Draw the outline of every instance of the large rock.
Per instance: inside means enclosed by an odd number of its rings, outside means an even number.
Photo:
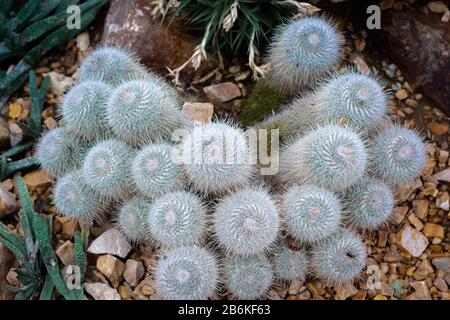
[[[152,10],[148,0],[112,0],[110,8],[106,20],[103,35],[103,40],[104,44],[110,45],[114,44],[134,52],[140,57],[142,62],[148,67],[153,70],[164,75],[168,73],[167,66],[171,69],[177,68],[189,59],[192,55],[196,40],[185,33],[181,32],[180,28],[174,20],[168,29],[165,23],[162,27],[160,22],[153,19],[151,13]],[[194,72],[194,70],[190,65],[183,70],[182,76],[187,74],[191,79]],[[166,19],[171,20],[168,16]]]
[[[6,277],[9,271],[13,266],[15,261],[15,258],[13,254],[1,244],[0,245],[0,300],[9,300],[14,298],[14,294],[12,292],[8,291],[3,288],[4,285],[7,284]]]
[[[450,114],[450,39],[449,24],[440,21],[441,15],[432,13],[426,14],[413,11],[400,11],[388,10],[382,12],[381,22],[383,27],[379,30],[374,30],[372,34],[376,46],[396,64],[400,67],[409,81],[414,87],[422,89],[426,95],[430,98],[446,113]]]

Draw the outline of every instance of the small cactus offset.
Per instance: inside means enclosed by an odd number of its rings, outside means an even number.
[[[220,123],[210,123],[203,126],[195,126],[191,132],[183,141],[182,145],[184,170],[189,181],[195,189],[208,194],[223,194],[234,190],[248,184],[254,172],[254,166],[251,162],[251,152],[245,134],[240,130],[231,126],[226,123],[218,122]]]
[[[379,179],[369,177],[365,177],[350,188],[345,194],[347,206],[347,214],[351,224],[360,229],[375,230],[385,223],[392,213],[395,205],[395,199],[391,188]]]
[[[340,52],[343,41],[343,37],[337,29],[331,20],[320,16],[307,16],[291,23],[283,25],[275,36],[269,52],[268,61],[270,68],[268,79],[269,83],[279,90],[282,95],[289,97],[295,96],[304,90],[309,88],[315,83],[317,79],[329,72],[340,61]]]
[[[105,118],[107,101],[111,93],[110,87],[104,83],[99,81],[84,81],[71,88],[69,92],[65,95],[64,102],[61,107],[61,111],[66,127],[76,135],[90,140],[95,139],[103,135],[107,126]]]
[[[160,197],[169,192],[181,189],[183,184],[181,176],[182,171],[180,165],[176,164],[172,157],[172,146],[165,144],[153,144],[145,147],[138,152],[132,163],[132,178],[138,192],[148,198],[153,199]]]
[[[130,241],[134,243],[146,243],[150,242],[149,228],[147,224],[150,206],[151,205],[144,200],[138,197],[136,197],[126,202],[119,208],[118,213],[116,218],[116,222],[119,229],[126,237]]]
[[[265,128],[274,126],[279,128],[282,138],[285,139],[300,135],[311,126],[324,123],[335,124],[344,123],[361,130],[369,130],[375,127],[387,115],[387,94],[383,89],[382,82],[374,76],[364,75],[354,71],[349,71],[343,74],[336,73],[322,81],[318,88],[314,91],[295,100],[287,106],[282,112],[267,119],[259,125]]]
[[[289,247],[285,241],[278,245],[272,258],[272,262],[274,270],[275,277],[283,281],[292,281],[296,279],[303,280],[305,279],[309,271],[309,257],[307,251],[304,249],[294,250]]]
[[[83,165],[83,176],[86,182],[93,191],[108,200],[119,201],[128,197],[130,188],[132,184],[131,173],[131,162],[134,151],[125,144],[117,140],[105,140],[95,145],[86,156]]]
[[[328,237],[337,231],[340,225],[342,216],[340,203],[338,198],[331,192],[323,188],[311,185],[294,185],[282,196],[282,206],[286,231],[298,241],[306,243],[314,243],[322,240]]]
[[[94,51],[83,60],[80,69],[80,79],[83,81],[92,80],[105,82],[113,87],[117,87],[125,81],[135,79],[139,79],[145,77],[147,73],[144,67],[139,63],[138,58],[131,53],[119,48],[111,47],[103,47]]]
[[[280,156],[280,168],[279,177],[282,182],[293,183],[304,183],[315,184],[333,191],[343,191],[361,178],[365,172],[367,159],[367,155],[364,142],[358,134],[347,128],[340,127],[336,125],[328,125],[310,131],[307,135],[295,141],[282,150]]]
[[[180,246],[190,246],[200,244],[204,237],[206,230],[206,209],[199,198],[193,194],[183,191],[168,193],[161,198],[153,202],[149,210],[147,218],[150,233],[153,238],[164,247],[172,248]]]
[[[181,124],[181,115],[179,111],[179,103],[176,92],[165,84],[163,80],[154,75],[148,75],[145,79],[128,81],[123,83],[118,87],[114,89],[111,97],[108,102],[106,119],[114,134],[120,139],[134,146],[140,146],[150,143],[160,142],[169,139],[173,130],[178,128]]]
[[[156,289],[165,299],[172,300],[205,300],[214,295],[218,285],[219,277],[218,263],[213,255],[204,249],[197,247],[181,247],[167,251],[161,256],[156,267],[154,280]]]
[[[262,298],[272,286],[274,277],[273,268],[269,260],[263,256],[244,256],[233,255],[226,257],[224,268],[226,287],[231,294],[237,298],[246,300]]]
[[[380,132],[373,142],[369,150],[371,167],[374,175],[380,178],[389,184],[394,185],[403,185],[411,183],[425,168],[426,160],[425,146],[420,137],[414,131],[395,125]]]
[[[218,204],[213,217],[214,232],[218,241],[226,251],[234,254],[245,255],[260,254],[269,249],[277,237],[280,225],[280,221],[276,206],[267,191],[262,188],[248,188],[237,192],[226,197]]]
[[[349,282],[358,277],[365,266],[366,256],[366,250],[363,241],[358,235],[354,234],[344,229],[343,231],[332,236],[312,249],[311,264],[313,272],[317,277],[331,284],[341,283],[341,284]]]
[[[106,202],[95,194],[93,194],[91,190],[84,181],[82,172],[80,170],[76,170],[69,173],[58,180],[55,186],[53,198],[57,210],[65,216],[81,222],[92,223],[92,222],[100,219],[102,215],[108,207]]]
[[[37,149],[37,157],[42,168],[57,177],[62,176],[70,171],[80,167],[82,163],[82,157],[85,151],[80,140],[71,136],[66,129],[61,127],[62,128],[57,128],[47,132],[40,140]]]

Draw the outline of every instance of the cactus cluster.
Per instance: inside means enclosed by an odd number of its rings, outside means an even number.
[[[338,75],[329,72],[339,56],[341,37],[331,24],[319,16],[303,18],[283,28],[271,49],[291,56],[285,58],[289,68],[280,64],[274,74],[296,72],[292,78],[302,86],[308,86],[322,76],[318,90],[295,101],[275,117],[272,128],[289,128],[293,130],[280,153],[280,169],[273,179],[260,179],[254,160],[254,150],[247,132],[228,121],[216,121],[200,125],[185,125],[176,92],[160,79],[144,70],[131,54],[112,48],[101,48],[87,57],[81,68],[81,80],[68,93],[61,109],[65,126],[49,132],[41,140],[38,155],[43,168],[59,177],[54,190],[54,203],[61,214],[82,221],[96,221],[104,212],[116,208],[116,225],[130,242],[154,246],[160,252],[152,274],[158,294],[167,299],[205,299],[215,297],[218,287],[240,299],[259,299],[278,283],[316,277],[332,284],[349,282],[358,277],[365,265],[366,251],[360,231],[376,229],[387,221],[395,205],[391,185],[407,183],[419,175],[425,164],[424,144],[415,132],[397,125],[385,127],[377,125],[386,113],[386,95],[378,79],[351,71]],[[180,128],[186,131],[177,144],[170,141],[172,130]],[[280,80],[280,90],[291,91],[291,87]],[[304,63],[295,67],[295,58]],[[289,50],[274,48],[289,45]],[[105,90],[91,92],[93,87]],[[95,121],[92,127],[84,121]],[[79,119],[73,115],[79,109]],[[298,117],[296,124],[291,120]]]

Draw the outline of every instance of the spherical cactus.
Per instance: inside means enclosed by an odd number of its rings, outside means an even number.
[[[281,181],[289,183],[308,183],[317,185],[333,191],[342,191],[353,184],[363,176],[366,167],[367,155],[364,143],[359,135],[347,128],[340,127],[336,125],[330,125],[312,130],[306,135],[290,144],[280,153],[280,177]]]
[[[120,200],[127,197],[132,184],[131,179],[131,161],[134,154],[134,151],[122,142],[115,140],[106,140],[97,144],[90,150],[85,159],[83,165],[83,175],[86,182],[95,192],[105,198],[113,200]]]
[[[80,77],[81,81],[92,80],[102,81],[114,87],[119,85],[126,80],[139,79],[146,76],[146,69],[139,63],[137,58],[132,54],[121,49],[112,47],[103,47],[94,51],[83,60],[80,67]]]
[[[149,211],[148,218],[148,222],[150,233],[159,243],[165,247],[189,246],[199,244],[203,239],[205,233],[206,221],[206,210],[201,201],[198,197],[188,192],[181,191],[167,194],[153,203]]]
[[[278,212],[274,202],[263,188],[258,189],[244,189],[228,196],[219,203],[213,216],[214,231],[218,241],[224,247],[226,251],[236,254],[247,255],[258,254],[269,248],[275,240],[278,234],[280,223]]]
[[[346,191],[346,197],[348,216],[350,223],[361,229],[373,230],[378,228],[390,217],[395,205],[395,201],[393,193],[389,186],[377,179],[369,177],[365,177]]]
[[[67,130],[64,128],[56,128],[46,133],[40,140],[37,149],[37,157],[43,169],[58,177],[63,175],[70,171],[75,169],[80,166],[85,151],[81,142],[77,139],[68,134]]]
[[[359,275],[365,266],[366,260],[366,249],[362,239],[358,236],[346,230],[332,236],[312,250],[311,263],[313,271],[317,277],[324,280],[328,283],[334,284],[339,283],[345,283],[351,281]]]
[[[169,251],[160,258],[155,271],[155,285],[159,293],[165,298],[171,300],[205,300],[214,294],[218,283],[219,274],[218,265],[214,256],[204,249],[196,247],[180,247]]]
[[[362,129],[369,129],[374,127],[387,113],[387,98],[379,79],[372,76],[364,75],[351,71],[341,75],[335,75],[325,82],[315,95],[315,99],[318,103],[318,108],[312,108],[316,111],[314,117],[316,123],[330,122],[337,123],[343,119],[353,126]]]
[[[182,149],[183,153],[183,162],[187,178],[194,188],[204,193],[221,194],[231,191],[248,183],[254,172],[254,166],[251,162],[251,151],[249,147],[244,132],[225,123],[210,123],[203,126],[195,127],[188,136],[183,139]]]
[[[260,298],[265,295],[272,285],[274,276],[273,271],[273,267],[266,257],[262,256],[237,256],[231,255],[226,258],[224,269],[226,286],[229,292],[239,299],[247,300]]]
[[[80,169],[69,173],[58,180],[54,189],[54,202],[56,207],[59,212],[68,217],[75,220],[87,223],[91,223],[99,218],[107,208],[107,203],[91,192],[90,188],[86,184]]]
[[[108,104],[106,117],[109,125],[116,136],[132,145],[142,145],[169,139],[173,130],[177,128],[181,123],[181,116],[178,107],[179,102],[175,91],[167,86],[164,81],[156,76],[150,76],[145,79],[125,82],[120,86],[114,90]]]
[[[410,183],[421,173],[425,166],[426,162],[426,158],[425,147],[420,137],[414,131],[395,125],[381,132],[374,140],[373,144],[370,149],[371,164],[371,168],[374,174],[386,182],[393,185],[402,185]]]
[[[307,251],[304,249],[294,250],[290,248],[284,241],[274,250],[275,254],[272,258],[272,262],[274,269],[275,276],[279,279],[285,281],[291,281],[297,279],[305,279],[309,269],[309,257]]]
[[[144,243],[149,242],[150,237],[149,236],[148,217],[150,206],[151,205],[144,200],[136,197],[126,202],[119,208],[117,217],[116,218],[116,222],[118,226],[120,231],[125,235],[128,240],[134,243]]]
[[[319,16],[309,16],[282,26],[276,34],[269,52],[268,60],[270,67],[269,80],[283,95],[292,96],[313,85],[318,78],[332,69],[340,61],[340,50],[343,42],[343,38],[331,21]]]
[[[167,193],[182,188],[181,171],[181,166],[176,164],[172,157],[171,151],[172,146],[165,144],[156,144],[154,145],[149,145],[140,150],[132,163],[132,174],[133,180],[138,192],[150,199],[154,199]]]
[[[282,205],[285,223],[287,232],[300,242],[313,243],[324,239],[337,231],[340,225],[342,213],[341,212],[341,206],[338,198],[331,192],[321,187],[310,185],[294,185],[282,196]]]
[[[64,98],[64,102],[61,107],[61,111],[66,127],[77,135],[89,139],[93,139],[103,135],[106,128],[106,104],[111,92],[110,87],[104,83],[99,81],[84,81],[71,88]]]

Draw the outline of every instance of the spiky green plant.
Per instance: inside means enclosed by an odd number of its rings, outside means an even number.
[[[3,180],[12,175],[16,172],[21,170],[25,170],[40,164],[38,157],[33,156],[15,161],[12,161],[12,159],[32,148],[41,135],[41,115],[49,79],[47,76],[43,78],[40,88],[38,85],[35,72],[30,70],[29,75],[30,96],[31,104],[31,112],[27,124],[19,123],[20,126],[24,133],[24,139],[17,145],[1,154],[0,157],[0,180]]]
[[[30,0],[26,1],[16,1],[12,6],[6,5],[1,7],[0,16],[0,61],[11,61],[6,66],[12,63],[16,66],[6,76],[6,70],[0,70],[0,106],[3,106],[11,95],[22,86],[27,77],[28,71],[37,65],[44,55],[54,48],[63,45],[83,31],[94,19],[100,8],[108,2],[108,0],[87,0],[81,3],[77,0]],[[73,28],[67,28],[67,22],[74,12],[67,12],[67,8],[73,4],[78,4],[80,11],[80,25]]]
[[[67,300],[83,300],[84,296],[82,287],[70,289],[63,277],[62,273],[58,264],[58,260],[52,246],[52,220],[51,216],[41,215],[34,211],[32,202],[27,190],[25,183],[22,177],[18,177],[17,181],[17,185],[21,202],[20,219],[23,232],[25,239],[23,239],[15,233],[9,230],[7,226],[0,222],[0,243],[10,250],[16,257],[19,263],[19,267],[16,271],[18,278],[21,283],[21,288],[8,285],[4,287],[9,290],[16,293],[16,300],[28,300],[32,299],[49,300],[53,299],[55,289]],[[83,282],[87,264],[87,259],[85,249],[87,242],[87,237],[82,237],[78,234],[75,234],[75,247],[74,257],[76,262],[80,269],[81,282]]]
[[[194,30],[199,29],[204,31],[201,43],[196,49],[191,60],[197,68],[206,56],[206,50],[211,49],[215,54],[226,53],[235,56],[242,56],[246,55],[255,77],[261,76],[264,72],[255,64],[255,55],[262,50],[272,31],[278,24],[291,17],[299,10],[308,10],[317,9],[309,5],[286,1],[232,0],[217,1],[213,0],[188,0],[179,2],[173,16],[180,17],[186,21],[186,25]],[[173,2],[168,0],[168,9],[172,6]]]

